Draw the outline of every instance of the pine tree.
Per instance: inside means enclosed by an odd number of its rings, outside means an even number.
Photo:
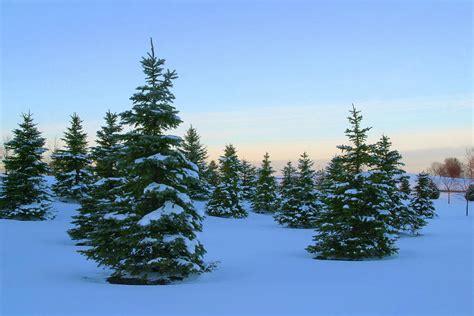
[[[399,189],[400,191],[408,196],[411,194],[411,189],[409,179],[409,177],[401,177],[400,180],[400,184]]]
[[[257,174],[257,169],[251,164],[246,160],[241,160],[241,166],[240,175],[242,182],[241,189],[242,187],[242,198],[246,200],[250,200],[254,198],[256,188]]]
[[[380,206],[384,209],[390,211],[389,224],[399,232],[406,232],[415,235],[424,223],[419,217],[413,209],[409,207],[409,195],[398,189],[398,184],[408,182],[407,176],[401,168],[403,164],[401,161],[402,158],[399,152],[391,149],[391,144],[390,140],[387,136],[383,136],[373,147],[373,162],[370,176],[372,180],[376,185],[377,193],[381,198]]]
[[[120,162],[121,172],[126,178],[125,184],[111,206],[115,210],[104,215],[100,221],[99,227],[90,234],[91,248],[81,252],[102,265],[110,267],[114,272],[108,280],[113,283],[148,284],[164,284],[196,274],[208,271],[212,268],[203,262],[205,251],[203,246],[197,239],[196,233],[202,230],[202,216],[195,208],[189,196],[186,178],[198,178],[198,167],[187,159],[180,151],[181,137],[163,134],[168,130],[175,128],[182,122],[173,103],[175,98],[171,91],[173,80],[177,78],[175,71],[163,70],[165,60],[156,58],[152,42],[151,51],[141,62],[146,78],[146,84],[137,88],[137,92],[131,98],[133,105],[132,109],[121,114],[123,123],[130,126],[131,130],[123,135],[124,145],[124,154]]]
[[[296,186],[297,178],[297,169],[293,166],[291,161],[288,161],[284,168],[282,170],[282,176],[283,174],[282,180],[280,184],[279,190],[282,203],[286,203],[287,200],[292,196]]]
[[[14,137],[4,145],[10,154],[3,161],[6,172],[0,183],[0,218],[23,220],[43,220],[51,217],[49,210],[50,206],[50,196],[47,190],[45,181],[43,177],[48,169],[47,164],[42,161],[42,156],[46,149],[44,148],[45,140],[38,131],[37,126],[33,121],[32,114],[22,114],[23,122],[19,124],[19,128],[13,130]]]
[[[435,200],[439,198],[440,196],[440,191],[438,187],[434,181],[430,178],[429,179],[429,185],[428,185],[430,189],[430,196],[429,194],[430,199]]]
[[[321,210],[323,205],[320,200],[320,196],[315,187],[315,171],[313,167],[314,164],[305,151],[300,157],[298,165],[298,175],[293,190],[288,192],[288,197],[284,199],[280,211],[275,215],[275,219],[281,224],[283,224],[293,228],[309,228],[314,227],[317,218]]]
[[[335,259],[358,260],[365,258],[382,257],[393,254],[397,251],[394,245],[396,238],[396,232],[390,225],[390,211],[386,209],[385,201],[386,195],[381,193],[377,184],[373,182],[371,174],[365,171],[373,164],[373,158],[371,154],[371,146],[366,143],[367,133],[370,129],[361,127],[362,115],[353,107],[351,114],[348,118],[351,125],[345,132],[352,145],[337,146],[342,151],[341,155],[334,159],[331,166],[332,170],[328,174],[328,179],[322,193],[325,207],[316,221],[316,234],[313,239],[315,244],[306,248],[310,252],[315,254],[316,258]]]
[[[206,183],[209,185],[209,189],[211,195],[219,183],[219,167],[215,160],[211,160],[208,166],[207,167],[204,175]]]
[[[200,136],[197,131],[193,126],[189,126],[191,127],[186,131],[182,145],[182,150],[186,158],[193,163],[198,166],[200,177],[198,182],[196,179],[189,179],[188,186],[191,198],[198,200],[204,200],[209,194],[209,185],[205,181],[204,175],[206,172],[207,149],[201,144],[200,140]]]
[[[74,216],[72,223],[76,226],[68,232],[73,240],[83,241],[79,244],[88,244],[88,236],[90,232],[94,230],[99,218],[110,210],[110,206],[112,202],[116,197],[124,180],[119,174],[118,163],[122,149],[120,141],[120,133],[122,130],[119,120],[119,115],[108,111],[105,116],[105,125],[97,133],[96,141],[97,145],[91,149],[91,158],[94,164],[93,172],[96,182],[88,186],[87,194],[81,201],[81,207],[78,215]]]
[[[207,205],[207,213],[212,216],[242,218],[248,215],[241,205],[241,181],[239,176],[240,168],[240,162],[234,146],[228,145],[225,149],[224,155],[220,157],[219,176],[219,183],[213,192]]]
[[[428,173],[420,173],[417,177],[417,182],[414,188],[413,196],[410,203],[410,207],[414,210],[423,221],[423,227],[426,223],[424,221],[427,219],[431,219],[436,216],[435,209],[431,200],[430,195],[432,192],[430,186],[430,179]]]
[[[53,185],[53,189],[58,197],[68,200],[79,200],[86,195],[87,183],[90,182],[92,176],[89,167],[90,163],[87,146],[87,134],[83,131],[82,122],[75,112],[71,117],[71,125],[67,130],[62,139],[65,143],[65,149],[59,150],[53,153],[52,157],[53,163],[54,173],[57,182]]]
[[[260,213],[274,213],[278,208],[279,203],[277,193],[277,186],[275,178],[273,175],[275,172],[272,167],[269,154],[265,153],[261,166],[258,170],[258,177],[256,185],[256,190],[252,205],[255,212]]]

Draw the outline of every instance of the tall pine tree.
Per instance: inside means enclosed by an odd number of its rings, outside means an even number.
[[[246,160],[242,160],[241,163],[240,177],[242,182],[241,186],[242,190],[242,198],[246,200],[250,200],[254,197],[256,188],[257,174],[257,170],[251,163]]]
[[[65,149],[58,150],[52,154],[52,159],[53,171],[57,182],[53,185],[53,189],[57,196],[63,199],[78,201],[86,195],[87,185],[90,181],[92,175],[89,168],[90,161],[88,153],[87,142],[87,134],[83,131],[82,122],[75,112],[71,117],[71,125],[64,134],[62,139],[65,143]]]
[[[360,260],[364,258],[383,257],[394,253],[398,250],[394,245],[396,238],[396,232],[390,224],[390,210],[386,209],[386,194],[382,194],[377,185],[372,181],[370,173],[366,172],[374,162],[371,153],[371,146],[366,143],[367,133],[370,129],[361,127],[362,115],[353,107],[348,118],[351,125],[345,132],[350,141],[350,145],[337,146],[342,152],[332,163],[332,173],[339,171],[339,175],[329,173],[328,178],[333,180],[323,187],[323,201],[326,206],[316,222],[316,234],[313,239],[315,243],[306,249],[318,258],[333,259]]]
[[[10,154],[3,161],[5,167],[6,173],[0,184],[0,218],[24,220],[43,220],[49,218],[50,197],[43,177],[48,169],[47,164],[42,161],[42,156],[46,149],[44,148],[45,140],[37,128],[37,125],[33,122],[32,113],[22,114],[23,122],[19,124],[19,128],[13,130],[14,137],[4,145]]]
[[[219,178],[219,183],[213,192],[207,205],[207,213],[212,216],[242,218],[248,215],[241,204],[241,193],[240,166],[240,162],[234,146],[228,145],[225,149],[224,155],[220,157]]]
[[[297,170],[293,165],[291,161],[288,161],[287,163],[282,170],[282,178],[279,189],[280,197],[282,203],[286,203],[287,200],[291,198],[295,189],[297,181]]]
[[[74,216],[72,223],[76,226],[67,232],[73,240],[81,241],[81,244],[88,244],[88,234],[95,229],[99,219],[104,214],[111,211],[110,207],[125,179],[120,176],[118,163],[122,149],[120,141],[120,132],[123,130],[119,120],[119,115],[108,111],[104,116],[105,124],[97,133],[96,141],[97,145],[91,149],[91,158],[93,162],[93,172],[96,182],[88,186],[87,194],[81,201],[81,207],[78,215]]]
[[[114,272],[108,280],[113,283],[149,284],[165,284],[191,275],[209,271],[210,267],[202,260],[206,251],[195,235],[202,229],[201,221],[203,217],[194,207],[186,185],[188,178],[198,178],[198,166],[191,162],[180,152],[181,138],[164,134],[167,130],[175,128],[182,122],[173,103],[175,98],[171,91],[173,80],[177,78],[175,71],[163,70],[165,59],[156,58],[152,42],[151,51],[141,62],[146,79],[145,85],[138,87],[136,92],[131,98],[133,105],[132,109],[121,114],[123,122],[131,127],[130,131],[123,135],[124,143],[124,155],[120,164],[124,169],[120,171],[126,178],[122,191],[111,206],[115,210],[104,215],[101,220],[100,229],[94,230],[90,235],[91,248],[81,252],[100,264],[110,267]]]
[[[198,166],[199,170],[200,176],[199,180],[190,178],[189,181],[188,186],[191,198],[198,200],[204,200],[208,196],[209,192],[209,185],[206,183],[204,175],[205,175],[207,167],[206,163],[207,155],[207,149],[201,144],[200,140],[200,136],[197,131],[193,126],[191,126],[186,132],[184,136],[184,140],[182,144],[182,150],[186,158],[193,163]]]
[[[311,228],[315,226],[315,222],[320,212],[323,205],[321,203],[319,194],[315,186],[315,176],[316,172],[313,168],[313,163],[305,151],[300,157],[298,165],[298,175],[295,183],[290,190],[286,193],[287,197],[283,201],[280,211],[275,215],[275,219],[281,224],[294,228]]]
[[[273,213],[277,211],[279,203],[278,199],[277,190],[277,186],[275,178],[273,175],[275,171],[272,168],[269,154],[265,153],[261,166],[258,171],[258,178],[256,184],[256,190],[255,195],[253,199],[253,208],[255,212],[260,213]]]

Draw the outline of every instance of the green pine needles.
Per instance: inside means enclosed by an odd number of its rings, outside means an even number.
[[[2,178],[0,184],[0,218],[23,220],[44,220],[50,218],[50,196],[43,176],[47,173],[48,169],[47,164],[42,161],[42,155],[46,150],[44,147],[45,141],[33,120],[31,113],[22,114],[23,122],[19,124],[19,128],[13,130],[14,138],[5,144],[6,149],[11,152],[3,161],[5,167],[6,173]]]

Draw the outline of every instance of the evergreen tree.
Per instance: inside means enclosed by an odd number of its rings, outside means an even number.
[[[280,184],[279,190],[282,203],[286,203],[287,200],[292,196],[296,186],[297,178],[297,169],[293,166],[291,161],[288,161],[284,168],[282,170],[282,176],[283,174],[282,180]]]
[[[207,167],[204,175],[206,183],[209,185],[209,191],[211,195],[219,183],[219,167],[215,160],[211,160]]]
[[[86,195],[87,184],[91,179],[91,173],[89,169],[89,159],[87,145],[87,134],[83,131],[82,122],[75,112],[71,117],[71,125],[67,130],[62,139],[65,143],[65,149],[54,152],[52,156],[54,172],[57,181],[53,186],[54,192],[61,198],[69,200],[79,200]]]
[[[409,177],[401,177],[400,179],[400,183],[399,190],[403,193],[409,196],[411,193],[411,189],[409,181]]]
[[[391,150],[391,142],[387,136],[383,136],[373,147],[373,162],[371,172],[371,179],[376,185],[377,193],[381,198],[380,206],[390,212],[389,223],[392,226],[399,232],[407,232],[413,234],[417,234],[418,230],[422,227],[424,223],[413,209],[409,207],[409,195],[398,189],[398,184],[408,183],[408,179],[401,167],[404,163],[400,162],[402,158],[399,152],[395,150]]]
[[[256,190],[255,195],[253,199],[253,208],[255,212],[260,213],[272,213],[276,212],[279,203],[277,193],[277,186],[275,178],[273,175],[275,171],[272,168],[269,154],[265,153],[261,166],[258,171],[258,177],[256,185]]]
[[[97,145],[91,149],[91,158],[94,164],[93,172],[95,177],[98,181],[88,186],[87,194],[81,201],[81,207],[78,215],[74,216],[72,223],[76,226],[68,232],[72,239],[82,241],[80,244],[88,244],[88,234],[95,229],[96,224],[102,215],[110,211],[110,205],[116,197],[124,180],[119,173],[118,163],[122,147],[120,141],[120,134],[122,127],[119,121],[119,115],[108,111],[105,116],[105,125],[97,133],[96,141]]]
[[[19,124],[19,128],[13,130],[14,137],[4,145],[9,152],[9,155],[5,157],[3,161],[6,172],[0,183],[0,218],[24,220],[43,220],[49,218],[50,198],[43,176],[47,171],[48,167],[41,159],[43,154],[46,150],[44,147],[45,139],[41,137],[41,133],[37,130],[37,125],[33,122],[32,113],[22,114],[23,122]]]
[[[417,177],[417,182],[414,188],[413,196],[411,200],[410,206],[418,215],[422,220],[434,218],[436,215],[434,207],[430,197],[432,193],[430,186],[430,179],[428,173],[420,173]],[[422,226],[424,226],[424,222]]]
[[[257,169],[251,164],[246,160],[241,160],[241,168],[240,175],[242,182],[241,189],[242,187],[242,198],[246,200],[250,200],[254,198],[256,188],[257,174]]]
[[[207,213],[213,216],[242,218],[248,215],[241,205],[241,181],[239,176],[240,168],[240,162],[234,146],[228,145],[225,149],[224,156],[220,156],[219,177],[219,183],[213,192],[207,205]]]
[[[182,150],[186,158],[191,162],[198,166],[200,175],[199,181],[196,181],[196,179],[189,179],[188,186],[191,198],[199,200],[203,200],[208,196],[209,192],[209,186],[206,182],[204,177],[206,170],[207,149],[201,144],[200,140],[200,136],[195,128],[191,126],[186,132],[182,146]]]
[[[394,245],[396,238],[396,231],[389,225],[391,213],[386,207],[386,193],[379,191],[380,187],[373,181],[371,174],[365,171],[373,164],[373,158],[371,154],[371,146],[366,144],[367,132],[371,129],[361,127],[362,115],[353,107],[351,114],[348,119],[351,125],[345,132],[351,143],[350,145],[344,145],[337,147],[343,151],[341,155],[334,159],[331,166],[332,170],[328,174],[328,183],[323,186],[323,200],[325,207],[316,221],[316,234],[313,239],[315,244],[306,248],[318,258],[356,260],[374,257],[382,257],[393,254],[397,251]],[[340,172],[338,175],[333,172]]]
[[[283,224],[293,228],[309,228],[314,227],[317,218],[321,210],[323,205],[320,200],[320,196],[315,187],[315,171],[313,168],[313,163],[305,151],[300,157],[298,165],[298,175],[293,189],[288,192],[287,196],[282,203],[281,210],[275,215],[275,219],[281,224]]]
[[[434,181],[430,178],[429,179],[429,186],[428,184],[430,191],[430,196],[429,194],[430,199],[434,199],[434,200],[439,198],[440,196],[440,191],[438,187]]]
[[[181,138],[164,134],[167,130],[175,128],[182,122],[173,103],[175,98],[171,91],[173,80],[177,78],[175,71],[164,71],[163,66],[166,60],[157,58],[151,43],[151,51],[141,62],[146,78],[146,84],[137,88],[137,92],[131,98],[133,105],[132,109],[121,114],[123,123],[130,126],[131,130],[123,135],[124,145],[124,154],[120,162],[121,172],[126,178],[120,193],[109,208],[114,210],[101,217],[99,228],[89,234],[91,248],[81,252],[100,264],[110,267],[114,272],[108,280],[113,283],[148,284],[163,284],[195,274],[209,271],[211,267],[204,263],[203,258],[205,251],[203,246],[197,239],[196,233],[202,230],[202,216],[195,208],[189,196],[186,178],[199,178],[197,166],[191,162],[180,152]]]

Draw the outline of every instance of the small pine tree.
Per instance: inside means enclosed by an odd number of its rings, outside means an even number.
[[[252,200],[255,195],[257,176],[257,169],[251,164],[246,160],[241,160],[241,166],[240,175],[242,182],[241,186],[242,190],[242,198],[246,200]]]
[[[430,178],[429,177],[429,182],[430,196],[429,194],[430,199],[435,200],[439,198],[440,196],[440,191],[438,187],[434,181]]]
[[[118,163],[122,149],[120,141],[120,134],[122,127],[119,121],[119,115],[108,111],[105,116],[105,125],[97,133],[96,141],[97,145],[91,149],[91,158],[94,164],[93,172],[94,176],[98,181],[88,186],[87,194],[81,201],[81,207],[78,215],[74,216],[72,223],[75,227],[68,231],[69,234],[73,240],[81,241],[81,244],[88,244],[88,236],[90,232],[94,230],[99,219],[102,215],[111,211],[110,206],[124,180],[119,174]]]
[[[315,222],[321,210],[323,205],[320,200],[320,196],[315,187],[315,171],[313,168],[313,163],[305,151],[300,157],[298,165],[298,176],[295,184],[292,190],[289,190],[287,196],[283,201],[280,211],[275,215],[275,219],[281,224],[283,224],[293,228],[310,228],[315,226]]]
[[[400,182],[399,191],[407,195],[408,197],[411,193],[411,189],[409,179],[410,178],[405,176],[400,178]]]
[[[258,171],[258,177],[256,185],[256,190],[255,195],[253,199],[253,208],[255,212],[260,213],[274,213],[277,211],[279,203],[278,199],[277,190],[277,185],[275,177],[272,175],[276,172],[272,168],[269,154],[265,153],[261,166]]]
[[[431,219],[436,216],[435,209],[431,200],[430,195],[432,192],[429,184],[430,180],[428,173],[420,173],[417,177],[417,182],[414,188],[413,196],[411,200],[410,206],[418,215],[423,220],[427,219]]]
[[[89,167],[90,163],[87,146],[87,134],[83,131],[82,122],[75,112],[71,117],[71,125],[67,130],[62,139],[65,143],[65,149],[54,152],[52,156],[53,171],[57,182],[53,185],[53,189],[58,197],[68,200],[79,200],[86,195],[87,185],[90,181],[92,176]]]
[[[213,192],[219,183],[219,167],[217,163],[213,160],[211,160],[206,170],[204,175],[206,183],[209,185],[210,194]]]
[[[204,175],[206,172],[207,164],[206,166],[207,153],[207,149],[201,144],[200,140],[200,136],[197,131],[193,126],[189,126],[191,127],[186,131],[182,145],[182,150],[186,158],[193,163],[198,166],[200,175],[199,181],[196,181],[196,179],[189,179],[190,183],[188,183],[188,186],[191,198],[198,200],[204,200],[209,194],[209,185],[206,183]]]
[[[413,209],[409,207],[409,195],[398,189],[398,184],[406,185],[408,181],[407,177],[401,167],[404,163],[400,162],[402,158],[399,152],[391,149],[391,144],[390,140],[387,136],[383,136],[373,147],[373,163],[370,171],[372,180],[375,185],[375,189],[379,190],[376,195],[380,196],[380,207],[390,212],[388,224],[399,232],[404,232],[412,234],[416,234],[424,223],[419,217]]]
[[[351,125],[345,132],[352,145],[337,146],[343,151],[341,155],[334,158],[327,176],[328,180],[322,192],[325,207],[316,221],[316,233],[313,239],[315,244],[306,248],[309,252],[314,254],[316,258],[333,259],[359,260],[364,258],[381,257],[393,254],[397,251],[394,245],[396,238],[396,232],[390,225],[390,213],[386,208],[386,195],[381,193],[377,184],[372,181],[370,173],[365,172],[373,163],[370,145],[366,144],[367,132],[371,129],[361,127],[362,115],[353,107],[351,114],[348,118]]]
[[[43,220],[50,217],[50,196],[47,190],[43,176],[48,170],[47,164],[42,161],[42,155],[46,150],[44,147],[45,139],[41,137],[41,133],[37,130],[37,125],[33,122],[32,113],[22,115],[23,120],[18,129],[13,130],[14,137],[4,145],[10,154],[3,161],[6,172],[0,183],[0,218],[23,220]]]
[[[286,203],[287,200],[292,196],[296,186],[297,178],[297,169],[293,166],[291,161],[288,161],[284,168],[282,170],[282,174],[283,176],[279,188],[280,196],[282,203]]]
[[[207,213],[212,216],[242,218],[248,215],[241,205],[241,181],[239,176],[240,168],[240,162],[234,146],[228,145],[225,149],[224,155],[220,157],[219,178],[219,183],[213,192],[207,205]]]
[[[178,127],[181,122],[173,102],[175,98],[171,91],[173,80],[177,78],[175,71],[164,71],[163,66],[166,60],[157,58],[151,42],[151,51],[141,62],[146,78],[146,84],[137,88],[137,92],[131,98],[133,105],[132,109],[121,114],[123,123],[131,127],[130,131],[122,135],[124,142],[124,152],[119,165],[126,180],[110,207],[113,211],[103,215],[99,223],[99,228],[90,233],[90,248],[81,252],[101,265],[109,266],[114,272],[108,280],[113,283],[142,284],[164,284],[190,276],[208,271],[212,268],[203,261],[205,250],[196,235],[202,228],[201,222],[203,217],[194,206],[188,194],[186,178],[198,178],[198,168],[180,152],[181,138],[173,135],[165,135],[165,131]]]

